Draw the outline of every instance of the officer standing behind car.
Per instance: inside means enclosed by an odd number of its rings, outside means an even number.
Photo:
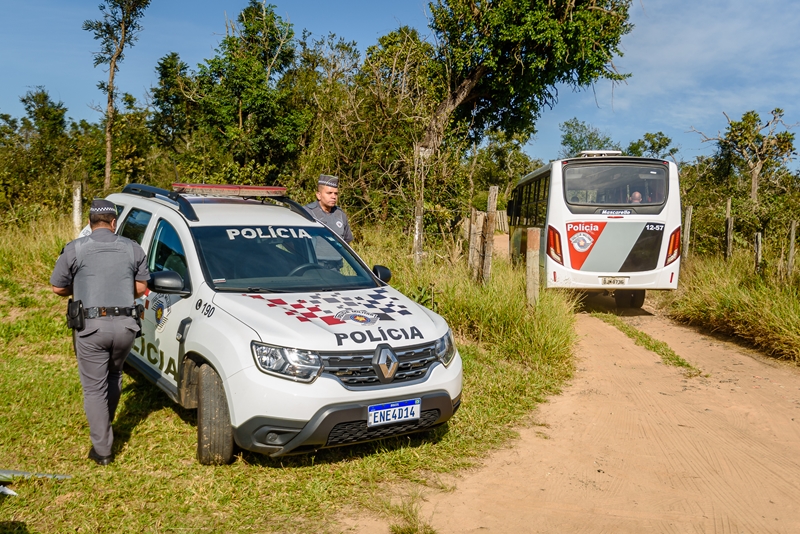
[[[140,329],[138,313],[134,299],[144,294],[149,276],[145,253],[137,243],[115,234],[117,217],[116,206],[110,201],[97,199],[92,202],[89,217],[92,234],[67,243],[58,259],[50,280],[54,293],[61,296],[72,296],[68,309],[68,320],[73,328],[73,338],[84,397],[84,407],[89,425],[92,444],[88,457],[100,465],[108,465],[112,460],[113,432],[111,426],[120,397],[123,364]]]
[[[353,235],[350,228],[346,214],[337,206],[339,191],[338,177],[323,174],[319,176],[317,190],[316,194],[317,202],[313,202],[305,206],[315,219],[327,226],[342,238],[346,243],[350,244],[353,240]]]

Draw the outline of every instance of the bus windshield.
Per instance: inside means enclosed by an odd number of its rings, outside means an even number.
[[[577,205],[614,206],[638,204],[643,206],[648,205],[652,206],[661,205],[666,201],[667,181],[667,165],[651,165],[636,163],[608,163],[586,164],[581,163],[564,166],[564,189],[567,203]]]

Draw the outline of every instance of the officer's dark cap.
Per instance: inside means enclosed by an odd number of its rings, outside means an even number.
[[[318,180],[318,186],[326,186],[335,188],[339,188],[339,178],[335,176],[321,174]]]
[[[117,215],[116,207],[114,203],[107,200],[101,199],[93,199],[90,210],[90,214],[111,214],[115,216]]]

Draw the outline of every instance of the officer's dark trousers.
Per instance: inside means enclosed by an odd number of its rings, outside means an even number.
[[[134,341],[138,326],[132,317],[104,317],[95,319],[87,319],[84,330],[75,333],[74,339],[80,377],[84,395],[84,407],[90,428],[90,437],[95,450],[101,456],[110,456],[113,442],[113,432],[111,426],[120,397],[123,365]]]

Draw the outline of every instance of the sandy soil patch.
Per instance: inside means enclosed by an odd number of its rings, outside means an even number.
[[[654,532],[791,533],[800,530],[800,370],[755,356],[748,350],[644,312],[625,320],[671,346],[678,354],[704,371],[701,377],[686,379],[677,368],[665,366],[658,356],[636,345],[615,328],[586,314],[578,315],[577,373],[569,386],[537,411],[534,420],[545,425],[520,429],[520,439],[509,448],[492,454],[480,468],[447,481],[455,485],[453,493],[426,491],[419,516],[440,533]],[[343,525],[347,532],[389,533],[387,523],[363,518]]]

